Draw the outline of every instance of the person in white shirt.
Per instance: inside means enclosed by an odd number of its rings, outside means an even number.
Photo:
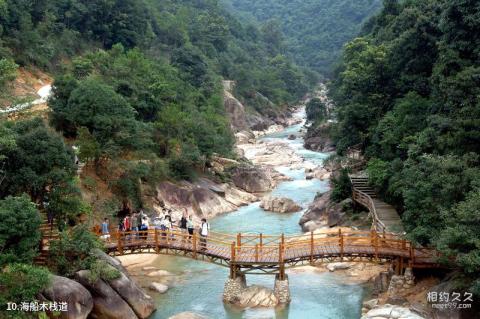
[[[200,242],[201,250],[207,250],[207,238],[209,233],[210,227],[205,218],[204,217],[201,221],[200,232],[201,237],[200,238]]]

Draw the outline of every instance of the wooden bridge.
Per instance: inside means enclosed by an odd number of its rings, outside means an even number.
[[[181,256],[209,262],[230,268],[230,277],[234,278],[239,274],[278,274],[280,279],[285,278],[285,269],[310,264],[341,261],[393,262],[396,273],[401,273],[405,267],[419,268],[437,267],[435,251],[429,249],[416,247],[410,242],[395,235],[373,231],[328,232],[320,234],[311,233],[294,236],[274,236],[259,234],[233,234],[210,233],[205,244],[200,236],[195,233],[191,236],[184,232],[178,230],[164,231],[156,229],[146,231],[130,232],[117,232],[112,235],[111,241],[106,243],[107,252],[114,256],[133,254],[150,253]]]

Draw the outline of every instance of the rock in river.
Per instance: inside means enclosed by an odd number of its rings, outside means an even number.
[[[160,283],[154,282],[150,284],[149,289],[150,289],[159,293],[166,293],[169,288],[168,286]]]
[[[300,206],[292,200],[288,198],[283,198],[267,196],[262,199],[262,200],[260,204],[260,207],[268,211],[283,213],[297,212],[303,209],[302,208],[301,206]]]
[[[258,168],[251,166],[239,166],[232,169],[231,173],[231,177],[234,184],[238,187],[250,193],[259,193],[269,191],[273,186],[273,182],[271,178],[262,170]]]

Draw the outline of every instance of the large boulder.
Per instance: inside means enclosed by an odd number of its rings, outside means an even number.
[[[89,291],[79,283],[73,280],[63,277],[53,275],[49,286],[42,291],[41,295],[47,300],[54,302],[68,302],[68,311],[64,312],[60,312],[59,319],[86,319],[89,315],[93,308],[93,298]]]
[[[90,314],[90,317],[94,319],[134,319],[138,318],[135,313],[126,301],[125,302],[118,293],[103,280],[99,279],[92,283],[90,280],[90,270],[80,270],[75,275],[75,279],[86,288],[89,290],[93,298],[93,309]]]
[[[94,255],[116,269],[120,272],[120,277],[109,281],[108,283],[130,306],[135,312],[139,318],[148,318],[156,309],[153,298],[146,294],[144,290],[135,283],[129,276],[127,271],[118,259],[110,256],[98,249],[93,251]]]
[[[277,297],[275,296],[274,291],[268,288],[261,286],[257,285],[253,285],[245,288],[238,294],[234,300],[234,304],[238,307],[243,308],[266,307],[273,307],[277,306],[279,302]]]
[[[128,304],[139,318],[148,318],[156,309],[153,298],[148,295],[132,280],[123,273],[120,273],[120,277],[116,279],[108,281],[109,286],[114,289],[123,300],[128,303]]]
[[[310,205],[307,210],[300,219],[299,223],[302,227],[303,231],[312,231],[315,229],[305,229],[304,226],[306,223],[312,221],[319,225],[326,225],[326,211],[330,203],[330,201],[331,191],[324,193],[316,196],[314,200]]]
[[[234,185],[250,193],[257,193],[266,192],[270,190],[273,186],[273,182],[270,176],[269,176],[262,170],[258,168],[251,166],[239,166],[231,169],[231,177]]]
[[[360,318],[363,319],[425,319],[425,318],[413,312],[407,308],[387,304],[380,307],[377,307],[369,311]]]
[[[268,211],[283,213],[288,213],[302,211],[302,207],[289,198],[285,198],[266,196],[261,200],[260,207]]]

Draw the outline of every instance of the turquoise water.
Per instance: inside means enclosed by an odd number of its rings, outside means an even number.
[[[342,277],[333,273],[320,273],[308,271],[295,271],[289,274],[292,302],[287,306],[270,309],[253,309],[241,310],[223,304],[222,299],[223,286],[228,276],[228,269],[210,264],[178,257],[158,256],[153,265],[174,273],[179,276],[165,295],[156,296],[158,310],[151,319],[165,319],[179,312],[192,311],[205,315],[213,319],[352,319],[360,318],[363,290],[362,286],[345,284]],[[303,212],[288,214],[283,214],[267,212],[260,208],[258,203],[253,203],[234,212],[217,217],[210,221],[212,230],[232,233],[245,232],[273,234],[292,234],[301,232],[298,222]],[[290,198],[306,208],[318,192],[325,192],[328,188],[328,182],[316,180],[305,180],[304,170],[293,170],[287,167],[280,167],[276,169],[294,180],[281,183],[271,194]],[[273,139],[287,142],[304,158],[319,165],[329,155],[305,150],[301,138],[291,141],[286,138],[291,134],[297,134],[303,125],[302,123],[290,127],[281,132],[265,136],[265,140]],[[247,277],[247,284],[258,284],[273,288],[274,278],[270,276],[257,276],[251,275]]]

